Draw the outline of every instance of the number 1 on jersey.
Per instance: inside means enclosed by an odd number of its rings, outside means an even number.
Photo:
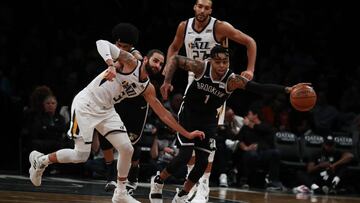
[[[206,95],[205,98],[204,104],[205,102],[205,105],[208,101],[210,97],[210,95]]]

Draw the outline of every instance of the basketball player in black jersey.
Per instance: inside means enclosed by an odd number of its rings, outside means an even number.
[[[179,67],[194,72],[195,76],[194,81],[190,86],[184,97],[184,100],[179,112],[179,123],[189,130],[198,129],[204,131],[206,136],[204,140],[195,139],[191,140],[178,136],[179,146],[179,153],[162,172],[151,179],[151,189],[149,197],[151,202],[162,202],[162,193],[163,181],[177,170],[181,166],[186,165],[192,154],[192,150],[195,149],[195,165],[188,176],[184,184],[184,188],[175,195],[173,202],[187,202],[187,194],[203,174],[207,166],[209,154],[216,149],[215,137],[217,126],[217,110],[229,97],[235,89],[243,89],[258,93],[288,93],[294,88],[305,83],[298,84],[292,87],[288,87],[272,84],[260,84],[249,80],[243,76],[233,73],[229,68],[229,54],[228,49],[216,44],[211,51],[209,60],[201,61],[190,59],[186,57],[177,55],[169,59],[164,82],[161,88],[161,93],[164,99],[167,99],[169,91],[173,89],[171,83],[175,70]]]
[[[257,48],[255,40],[247,34],[236,28],[228,22],[217,19],[212,16],[213,0],[197,0],[193,7],[194,13],[194,17],[188,19],[180,22],[173,40],[168,49],[167,54],[168,59],[175,55],[180,51],[181,47],[184,47],[186,51],[186,56],[192,59],[203,60],[207,58],[215,44],[221,44],[224,46],[228,46],[228,41],[230,40],[238,45],[246,47],[247,57],[247,61],[246,70],[242,71],[241,75],[251,80],[254,74]],[[214,159],[215,153],[213,152],[209,157],[209,163],[205,173],[199,182],[198,188],[193,188],[192,192],[195,197],[196,202],[203,203],[207,202],[209,193],[209,179],[212,167],[212,163]],[[221,113],[218,119],[218,125],[224,125],[225,109],[226,105],[225,103],[220,109]],[[194,78],[194,74],[190,71],[188,74],[188,82],[187,87],[191,84]],[[195,160],[194,155],[188,164],[188,174],[194,164]],[[165,67],[163,74],[167,71]],[[192,199],[192,194],[188,196]]]

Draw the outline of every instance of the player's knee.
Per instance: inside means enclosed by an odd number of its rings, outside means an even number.
[[[75,161],[74,163],[82,163],[87,161],[89,157],[89,154],[91,153],[87,152],[76,151],[77,162]]]
[[[89,157],[90,152],[89,154],[89,152],[84,152],[76,150],[75,149],[75,154],[74,158],[72,162],[75,163],[83,163],[87,161]]]
[[[121,145],[116,148],[119,152],[121,155],[122,156],[127,156],[131,157],[133,155],[134,149],[131,143],[129,142],[130,143],[125,143]]]

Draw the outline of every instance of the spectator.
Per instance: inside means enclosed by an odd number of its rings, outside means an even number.
[[[345,174],[347,168],[347,164],[353,159],[354,155],[349,152],[342,152],[335,149],[335,145],[334,138],[330,135],[325,138],[325,140],[321,150],[319,153],[314,154],[307,164],[306,172],[300,170],[297,174],[298,181],[301,185],[292,189],[296,193],[308,193],[312,191],[319,194],[326,193],[336,193],[340,182]]]
[[[229,183],[228,182],[228,178],[227,173],[229,170],[231,159],[231,154],[237,150],[239,141],[238,140],[234,140],[236,136],[238,136],[239,132],[243,125],[243,118],[235,114],[232,108],[226,106],[224,125],[218,127],[218,136],[216,137],[217,149],[217,153],[215,154],[213,170],[213,175],[217,175],[219,178],[219,186],[224,187],[228,187]]]
[[[58,105],[56,97],[53,94],[50,88],[46,86],[38,86],[33,92],[31,96],[30,108],[25,111],[25,126],[23,127],[22,136],[24,141],[24,145],[30,150],[36,148],[47,153],[52,151],[57,150],[65,146],[71,146],[70,140],[65,143],[66,127],[65,118],[59,114],[57,106]]]
[[[244,126],[239,133],[240,137],[239,138],[240,142],[239,144],[240,148],[243,152],[242,169],[242,175],[240,179],[240,183],[243,188],[249,188],[249,177],[256,167],[260,166],[264,168],[263,166],[269,167],[269,180],[266,181],[266,190],[282,190],[283,187],[279,179],[280,154],[279,150],[275,148],[273,140],[274,132],[274,128],[268,124],[262,121],[261,107],[257,105],[252,105],[249,109],[247,116],[243,119]]]

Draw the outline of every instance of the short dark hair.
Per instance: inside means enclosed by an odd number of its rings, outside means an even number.
[[[261,103],[262,102],[256,102],[252,103],[249,107],[249,111],[253,112],[252,113],[257,115],[260,120],[263,120],[264,116],[263,115],[262,107],[263,107]]]
[[[330,146],[331,146],[335,144],[334,137],[331,135],[327,135],[329,136],[325,136],[324,139],[324,144],[326,144]]]
[[[216,56],[220,53],[223,53],[228,56],[229,56],[229,49],[224,47],[220,45],[216,45],[211,49],[210,53],[210,57],[213,58],[218,57]]]
[[[118,23],[112,30],[112,37],[114,41],[118,41],[119,40],[120,42],[127,43],[132,45],[136,45],[138,43],[139,35],[139,31],[137,27],[130,23]]]
[[[152,49],[149,51],[148,52],[146,56],[149,58],[155,53],[158,53],[164,56],[165,56],[163,52],[157,49]]]

